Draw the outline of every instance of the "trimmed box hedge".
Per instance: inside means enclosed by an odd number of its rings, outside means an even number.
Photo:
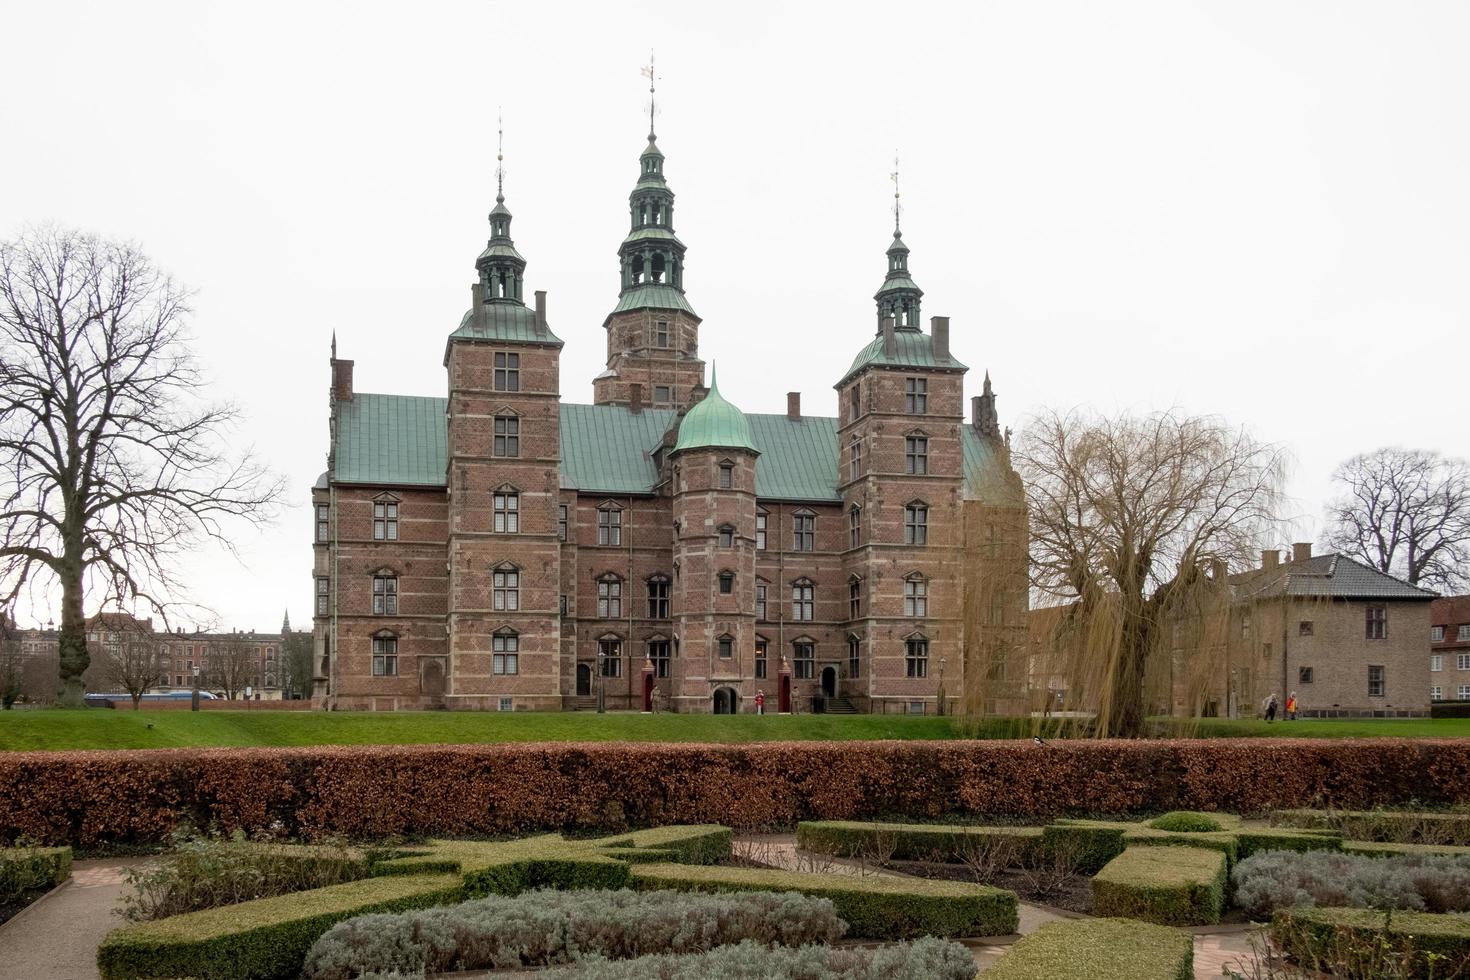
[[[1470,970],[1470,916],[1459,914],[1440,914],[1399,911],[1388,914],[1378,910],[1335,908],[1292,908],[1275,912],[1269,930],[1274,943],[1299,963],[1310,964],[1329,959],[1345,946],[1391,956],[1397,963],[1399,956],[1409,960],[1411,977],[1458,977]],[[1348,972],[1342,976],[1368,978],[1369,974]]]
[[[980,980],[1157,980],[1193,980],[1193,939],[1178,930],[1127,919],[1098,918],[1051,922],[1017,942],[995,965],[980,974]]]
[[[56,887],[70,876],[73,854],[69,847],[20,847],[0,849],[0,902],[16,901],[23,893]]]
[[[1218,850],[1194,847],[1146,847],[1129,847],[1099,871],[1092,881],[1093,909],[1096,915],[1132,918],[1163,925],[1202,925],[1218,923],[1224,907],[1228,870],[1226,855]]]
[[[1442,855],[1451,856],[1470,856],[1470,846],[1440,845],[1361,841],[1342,841],[1342,851],[1370,856],[1383,857],[1404,854]]]
[[[901,860],[956,862],[962,860],[969,849],[988,840],[1003,838],[1015,842],[1022,857],[1040,851],[1043,827],[976,826],[845,821],[802,821],[797,828],[797,846],[804,850],[847,857],[879,855]]]
[[[389,746],[0,753],[0,843],[23,835],[44,844],[97,845],[161,841],[182,824],[251,832],[273,827],[297,839],[336,834],[351,838],[500,836],[546,830],[718,822],[738,827],[794,826],[800,820],[915,819],[962,813],[1034,822],[1081,812],[1125,813],[1174,809],[1258,813],[1280,808],[1327,806],[1354,809],[1416,802],[1436,806],[1470,801],[1470,739],[1260,739],[1051,742],[1044,746],[1012,741],[751,743],[742,745],[521,743],[468,746]]]
[[[831,900],[839,916],[848,923],[851,938],[904,939],[925,935],[948,936],[990,936],[1014,934],[1018,925],[1018,900],[1016,894],[1002,889],[959,882],[879,875],[866,876],[793,872],[739,867],[660,864],[639,864],[631,867],[631,881],[635,887],[711,892],[758,891],[794,891]]]
[[[1434,812],[1403,810],[1329,810],[1289,809],[1273,811],[1270,816],[1272,825],[1334,831],[1359,839],[1380,842],[1425,843],[1470,846],[1470,812]]]

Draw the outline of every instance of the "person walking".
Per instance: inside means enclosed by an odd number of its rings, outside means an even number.
[[[1298,702],[1296,692],[1289,692],[1285,705],[1285,720],[1295,720],[1297,716],[1298,706]]]
[[[1266,700],[1264,707],[1265,720],[1269,723],[1274,722],[1278,707],[1278,696],[1273,692]]]
[[[764,712],[765,696],[763,690],[758,689],[754,699],[755,701],[756,713],[763,716]]]

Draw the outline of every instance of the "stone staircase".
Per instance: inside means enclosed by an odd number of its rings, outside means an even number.
[[[852,715],[859,713],[848,697],[837,697],[828,699],[825,706],[825,712],[831,714]]]
[[[573,710],[578,711],[596,711],[597,700],[595,696],[587,696],[585,697],[575,697],[573,703]]]

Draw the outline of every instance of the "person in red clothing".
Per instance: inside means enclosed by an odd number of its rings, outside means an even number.
[[[764,714],[764,710],[765,696],[763,690],[758,690],[755,697],[756,714]]]
[[[1295,720],[1297,715],[1298,703],[1296,692],[1292,691],[1288,697],[1285,706],[1285,720]]]

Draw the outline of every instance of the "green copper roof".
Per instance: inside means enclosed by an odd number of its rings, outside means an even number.
[[[612,313],[616,313],[641,309],[659,309],[680,310],[697,317],[682,291],[665,284],[646,283],[630,287],[622,293]]]
[[[658,240],[679,243],[676,235],[666,227],[654,226],[639,228],[631,231],[624,240],[624,244],[648,240]]]
[[[563,487],[588,492],[648,494],[653,490],[658,475],[650,455],[674,421],[676,413],[673,409],[645,409],[636,413],[623,406],[570,404],[560,405],[561,463],[561,483]]]
[[[447,399],[440,398],[358,393],[351,400],[335,402],[338,415],[336,438],[334,482],[367,484],[445,486],[447,466]]]
[[[477,258],[477,262],[482,259],[495,258],[504,258],[518,260],[524,265],[524,259],[513,245],[509,243],[509,239],[502,239],[498,240],[492,239],[482,252]]]
[[[794,421],[784,414],[748,414],[753,444],[761,454],[756,463],[756,493],[761,498],[814,502],[841,501],[838,489],[838,419],[822,417],[805,417]]]
[[[904,290],[912,290],[922,292],[914,281],[905,274],[887,277],[875,297],[875,298],[889,292]]]
[[[860,371],[873,367],[915,368],[965,370],[966,366],[950,356],[937,360],[933,353],[932,336],[918,332],[895,332],[895,352],[892,356],[884,353],[882,335],[878,336],[860,351],[838,385],[838,387]]]
[[[705,448],[719,448],[755,450],[750,437],[750,427],[743,412],[720,394],[713,369],[710,388],[706,396],[687,412],[680,426],[674,452]]]
[[[476,321],[473,309],[465,313],[458,328],[449,336],[453,338],[562,346],[563,342],[553,334],[549,328],[543,333],[536,332],[535,311],[519,303],[498,300],[483,304],[481,317]]]

